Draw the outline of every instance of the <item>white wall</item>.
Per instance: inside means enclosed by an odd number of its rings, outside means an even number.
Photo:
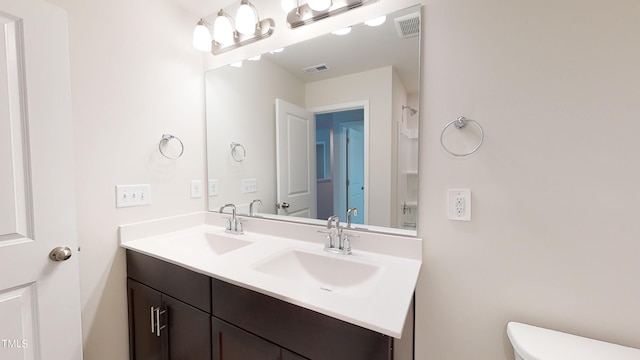
[[[77,200],[80,267],[83,335],[85,359],[128,359],[127,307],[126,302],[126,269],[123,252],[118,246],[117,228],[120,224],[204,210],[204,199],[190,199],[189,188],[191,179],[205,179],[204,125],[204,78],[201,55],[192,49],[191,40],[194,18],[192,14],[166,0],[109,1],[50,0],[69,12],[73,115],[75,134]],[[115,209],[115,185],[147,183],[151,185],[152,204],[146,207]],[[184,155],[177,161],[166,160],[158,154],[158,143],[163,133],[170,133],[179,137],[185,145]]]
[[[551,0],[516,2],[492,0],[421,0],[424,5],[421,118],[419,235],[424,238],[424,264],[417,291],[416,359],[458,360],[467,358],[493,360],[513,359],[504,331],[507,320],[518,320],[639,347],[640,300],[639,223],[632,206],[640,201],[640,173],[636,159],[636,133],[640,131],[638,94],[640,49],[637,45],[639,3],[633,0]],[[159,1],[113,2],[54,0],[68,9],[71,25],[71,59],[78,176],[78,204],[80,229],[85,353],[87,359],[126,359],[126,305],[123,255],[117,249],[116,226],[121,223],[204,209],[205,201],[188,199],[188,180],[204,177],[203,76],[189,47],[194,16]],[[287,30],[277,1],[255,0],[257,8],[278,20],[276,34],[270,39],[217,58],[205,57],[207,67],[256,54],[354,22],[357,17],[375,15],[415,4],[413,0],[387,0],[302,29]],[[486,130],[485,145],[474,155],[465,159],[452,158],[439,147],[441,126],[461,115],[478,120]],[[113,184],[150,181],[155,202],[151,207],[121,210],[113,209]],[[469,187],[473,192],[473,222],[466,223],[446,220],[446,188]],[[173,165],[158,158],[154,148],[162,132],[175,132],[187,145],[184,157]]]
[[[638,44],[640,3],[632,0],[595,1],[587,0],[500,1],[496,0],[426,0],[421,128],[419,233],[424,239],[423,268],[417,294],[417,353],[419,359],[514,359],[505,332],[505,324],[511,319],[640,347],[640,288],[637,283],[640,276],[640,222],[633,207],[640,199],[640,169],[637,158],[640,69],[640,48]],[[462,159],[449,157],[439,145],[439,135],[443,125],[461,115],[480,121],[486,133],[485,143],[475,155]],[[473,200],[472,222],[453,222],[446,219],[445,206],[446,188],[471,188]]]

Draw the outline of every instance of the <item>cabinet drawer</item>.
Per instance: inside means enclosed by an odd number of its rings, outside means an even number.
[[[386,360],[393,359],[392,349],[393,339],[387,336],[280,300],[212,278],[212,314],[247,331],[310,359],[319,360]]]
[[[211,312],[211,298],[210,277],[155,258],[129,250],[126,251],[128,277],[197,308],[210,314]]]

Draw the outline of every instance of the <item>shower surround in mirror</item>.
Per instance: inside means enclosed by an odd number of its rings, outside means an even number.
[[[236,204],[240,213],[248,213],[249,202],[259,198],[264,204],[257,209],[261,216],[305,222],[326,223],[326,213],[336,213],[346,222],[346,210],[355,199],[355,190],[362,189],[359,216],[352,219],[355,224],[363,223],[376,230],[404,229],[414,234],[417,209],[417,193],[418,114],[408,108],[419,109],[419,36],[401,37],[394,20],[412,17],[418,22],[421,8],[417,6],[388,15],[385,25],[371,28],[362,24],[354,25],[350,34],[343,36],[329,34],[288,47],[281,53],[263,55],[259,61],[244,61],[241,68],[226,66],[206,72],[207,139],[208,177],[217,183],[217,195],[209,196],[209,211],[216,211],[227,202]],[[275,205],[283,201],[277,197],[278,182],[277,157],[278,146],[276,131],[276,98],[316,114],[315,119],[324,119],[311,129],[308,141],[316,144],[308,167],[314,171],[308,185],[323,196],[316,202],[320,211],[315,211],[320,220],[292,218]],[[330,113],[354,110],[363,113],[362,125],[349,126],[343,131],[345,122],[335,121],[332,128],[326,120]],[[347,175],[353,185],[360,175],[347,174],[347,156],[353,162],[362,161],[362,186],[347,188]],[[347,155],[343,148],[347,147],[345,134],[357,134],[362,127],[362,150]],[[240,163],[233,160],[229,145],[233,141],[246,147],[246,159]],[[255,179],[256,192],[247,192],[242,182]],[[309,67],[329,69],[311,74],[302,70]]]

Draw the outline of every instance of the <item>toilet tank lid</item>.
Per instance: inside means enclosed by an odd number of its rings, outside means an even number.
[[[570,359],[581,360],[640,360],[640,349],[632,348],[551,330],[515,322],[509,322],[507,328],[507,333],[516,353],[525,360],[566,360]]]

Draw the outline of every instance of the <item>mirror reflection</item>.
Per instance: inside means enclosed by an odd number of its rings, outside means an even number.
[[[385,231],[400,229],[414,235],[417,217],[419,85],[420,5],[387,15],[382,25],[355,24],[340,35],[333,33],[287,47],[284,51],[271,53],[243,61],[241,67],[226,66],[206,72],[206,102],[209,211],[218,211],[223,204],[235,203],[239,213],[248,214],[250,202],[260,198],[262,205],[254,202],[253,211],[260,216],[324,224],[329,216],[336,214],[346,223],[348,210],[353,208],[351,218],[353,227]],[[242,149],[242,157],[238,157],[238,149]]]

